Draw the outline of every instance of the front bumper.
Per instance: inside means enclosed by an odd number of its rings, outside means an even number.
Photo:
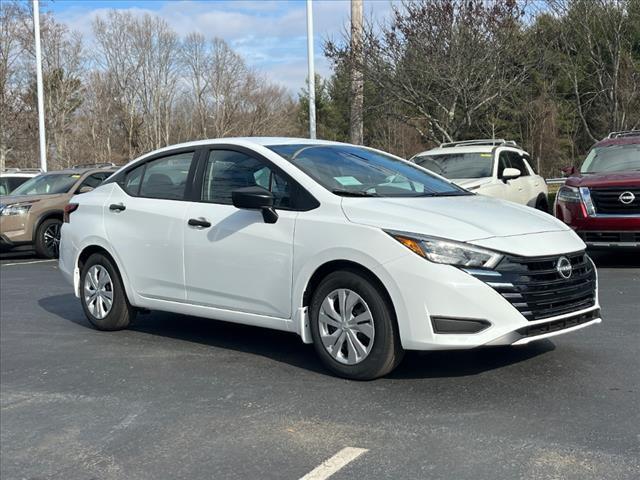
[[[592,305],[577,307],[573,310],[539,319],[528,319],[507,299],[484,281],[456,267],[432,263],[411,254],[384,265],[375,272],[389,289],[396,311],[402,346],[407,350],[416,350],[466,349],[494,345],[521,345],[536,340],[566,333],[601,322],[596,288]],[[433,320],[438,318],[469,320],[488,323],[487,327],[473,333],[436,333]]]

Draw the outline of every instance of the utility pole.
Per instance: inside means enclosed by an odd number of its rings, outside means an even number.
[[[33,0],[33,13],[34,29],[37,77],[37,94],[39,129],[40,167],[45,173],[47,170],[46,144],[44,110],[44,95],[43,88],[42,63],[40,33],[39,4],[39,0]]]
[[[363,144],[363,112],[364,86],[362,70],[363,56],[363,0],[351,0],[351,52],[352,56],[351,69],[351,94],[350,117],[350,142],[354,144]]]
[[[307,36],[308,58],[308,85],[309,121],[309,135],[310,139],[316,139],[316,122],[315,99],[315,75],[314,64],[313,27],[312,0],[307,0]]]

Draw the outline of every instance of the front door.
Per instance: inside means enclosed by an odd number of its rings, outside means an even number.
[[[233,311],[263,315],[286,319],[291,317],[291,295],[294,228],[297,212],[290,210],[290,186],[288,181],[263,160],[248,154],[230,150],[211,150],[206,158],[201,181],[195,183],[200,186],[200,202],[190,203],[183,227],[184,237],[185,281],[187,300],[191,303]],[[233,190],[248,186],[261,186],[270,190],[274,194],[278,220],[274,224],[264,223],[261,211],[239,209],[233,206],[231,194]]]

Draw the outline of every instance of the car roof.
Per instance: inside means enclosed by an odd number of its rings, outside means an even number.
[[[83,175],[86,173],[96,173],[100,172],[113,173],[117,171],[118,167],[98,168],[92,168],[86,167],[88,168],[69,168],[58,170],[47,171],[46,174],[70,174]]]
[[[345,143],[339,142],[315,139],[290,137],[226,137],[228,138],[207,139],[174,144],[146,153],[128,162],[129,164],[157,154],[184,148],[196,148],[210,145],[221,144],[230,144],[238,146],[252,147],[259,146],[267,147],[279,145],[295,145],[299,144],[306,145],[350,145]]]
[[[466,146],[444,147],[446,148],[439,147],[435,148],[416,154],[416,156],[431,154],[438,155],[442,154],[465,153],[492,153],[496,146],[486,145],[474,145],[472,146]],[[513,148],[512,146],[507,148]]]
[[[594,144],[592,148],[599,147],[603,147],[625,145],[632,145],[636,144],[640,145],[640,134],[638,135],[629,136],[625,136],[610,138],[606,138]]]
[[[5,172],[0,172],[0,177],[33,177],[38,175],[41,173],[29,172],[11,172],[3,173]]]

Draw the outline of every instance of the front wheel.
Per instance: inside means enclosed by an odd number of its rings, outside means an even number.
[[[117,270],[109,258],[103,254],[97,253],[90,256],[83,266],[81,274],[81,301],[84,312],[90,323],[99,330],[118,330],[126,328],[134,319],[136,312],[135,308],[130,305]]]
[[[536,202],[535,208],[546,213],[549,213],[549,209],[548,202],[546,198],[541,196]]]
[[[60,234],[61,233],[62,221],[56,218],[50,218],[43,221],[39,226],[36,233],[35,246],[36,253],[39,257],[48,259],[57,258],[59,254]]]
[[[400,343],[394,311],[381,289],[362,274],[348,270],[333,272],[323,280],[316,289],[311,300],[310,311],[311,329],[314,346],[323,363],[332,371],[342,377],[360,380],[368,380],[384,376],[395,368],[401,360],[404,352]]]

